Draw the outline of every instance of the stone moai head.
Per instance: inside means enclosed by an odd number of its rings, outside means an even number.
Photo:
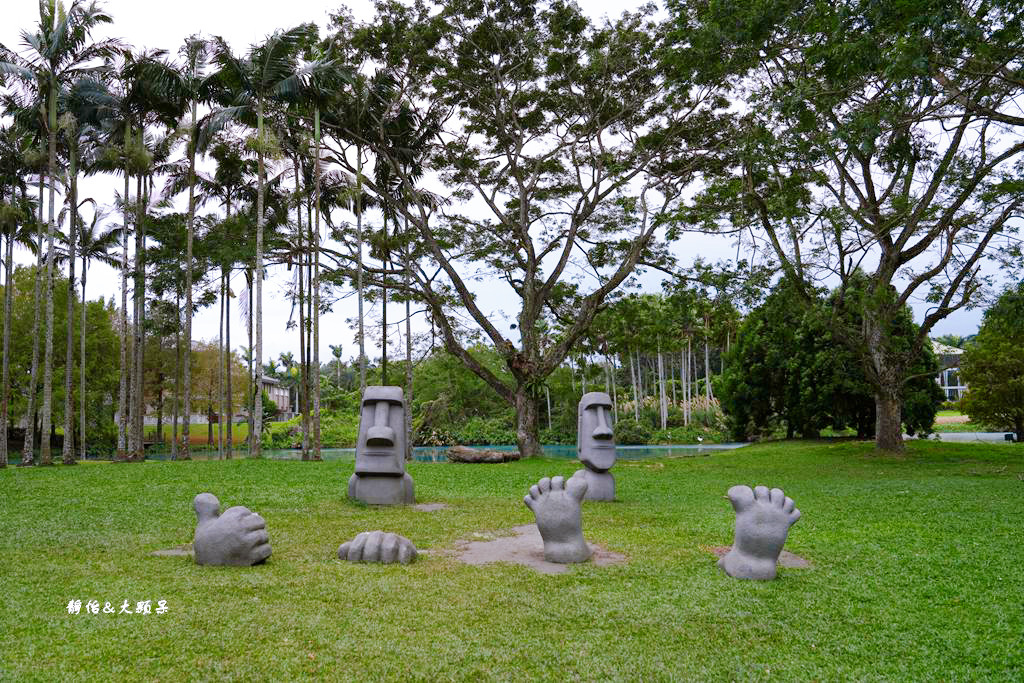
[[[612,401],[608,394],[601,392],[589,392],[582,397],[578,407],[578,436],[577,440],[578,456],[581,462],[590,469],[600,472],[608,470],[615,464],[616,454],[611,421]]]
[[[355,474],[386,475],[400,476],[405,473],[404,462],[406,447],[405,407],[402,387],[389,386],[371,386],[366,388],[363,397],[356,451]]]

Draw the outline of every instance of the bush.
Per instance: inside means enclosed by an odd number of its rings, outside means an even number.
[[[516,437],[515,430],[510,427],[507,421],[501,418],[492,418],[472,417],[454,431],[454,437],[457,444],[462,445],[507,445],[516,443]]]
[[[614,435],[616,443],[620,445],[643,445],[649,443],[652,435],[652,429],[646,424],[630,418],[628,419],[621,419],[614,425]]]

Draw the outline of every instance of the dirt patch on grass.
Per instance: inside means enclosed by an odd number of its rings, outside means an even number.
[[[812,567],[810,562],[804,558],[785,550],[781,552],[777,565],[786,568],[795,568],[799,569]],[[731,549],[731,546],[701,546],[702,550],[709,552],[720,558],[724,557]]]
[[[432,512],[450,508],[450,505],[443,503],[422,503],[414,505],[415,509],[426,512]]]
[[[194,553],[191,543],[174,546],[173,548],[153,551],[151,555],[159,557],[192,557]]]
[[[571,565],[548,562],[543,555],[543,542],[536,524],[527,524],[504,531],[475,534],[480,540],[458,540],[450,553],[462,562],[472,565],[481,565],[499,562],[505,562],[523,565],[545,574],[557,574],[566,572]],[[613,552],[593,543],[587,543],[593,552],[589,562],[597,566],[606,566],[625,563],[628,559],[625,555]]]
[[[970,420],[969,416],[965,415],[956,415],[954,416],[939,416],[935,418],[935,424],[967,424]]]

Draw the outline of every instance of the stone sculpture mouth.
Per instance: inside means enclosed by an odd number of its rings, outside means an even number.
[[[389,447],[393,447],[395,443],[395,432],[390,426],[376,426],[368,427],[366,440],[367,446]]]

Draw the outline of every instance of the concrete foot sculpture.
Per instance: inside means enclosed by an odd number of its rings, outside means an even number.
[[[745,579],[770,580],[776,578],[776,565],[790,528],[801,516],[792,499],[786,497],[781,489],[769,489],[762,485],[752,490],[749,486],[738,485],[729,489],[728,496],[736,513],[735,537],[732,549],[717,563],[730,577]]]
[[[406,447],[405,408],[402,387],[373,386],[366,388],[363,398],[356,452],[355,472],[348,482],[348,496],[368,504],[385,505],[415,504],[413,479],[405,472],[404,465]]]
[[[193,543],[196,564],[210,565],[249,566],[265,562],[272,555],[263,518],[242,506],[230,507],[223,514],[219,513],[220,504],[218,499],[210,493],[201,493],[195,497],[193,504],[198,520]]]
[[[581,505],[587,491],[587,483],[584,477],[578,473],[566,481],[563,477],[543,478],[537,484],[532,486],[528,495],[524,497],[524,502],[534,513],[543,542],[545,559],[551,562],[564,564],[584,562],[591,556],[591,550],[583,539]]]
[[[583,396],[578,406],[578,435],[577,444],[578,456],[585,468],[575,473],[584,477],[588,484],[586,500],[603,501],[611,501],[615,499],[615,477],[608,471],[615,463],[617,457],[610,418],[612,406],[611,398],[604,392],[590,392]]]
[[[393,563],[408,564],[417,558],[417,551],[414,545],[405,537],[392,533],[377,531],[359,533],[354,539],[341,545],[338,551],[339,558],[345,561],[389,564]]]

